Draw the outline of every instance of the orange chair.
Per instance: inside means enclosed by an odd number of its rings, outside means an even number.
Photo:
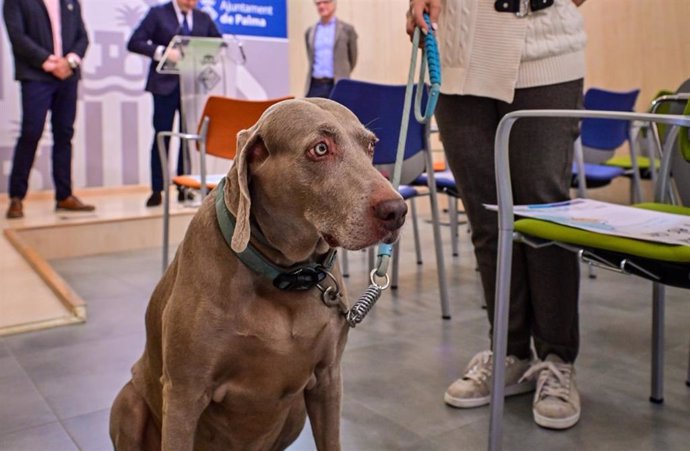
[[[182,141],[195,142],[199,155],[199,174],[175,176],[172,180],[177,186],[201,191],[203,197],[208,191],[212,190],[225,174],[216,174],[208,175],[206,169],[206,155],[233,160],[236,153],[236,137],[239,132],[254,125],[261,115],[268,107],[281,101],[293,98],[289,97],[255,101],[216,96],[210,96],[207,100],[199,122],[197,134],[170,132],[161,132],[157,134],[157,144],[163,169],[164,189],[163,253],[163,271],[167,269],[168,263],[170,201],[169,191],[170,177],[164,138],[175,137]]]

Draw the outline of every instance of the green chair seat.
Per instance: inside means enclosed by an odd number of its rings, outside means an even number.
[[[650,260],[658,260],[671,263],[690,264],[690,246],[674,245],[653,242],[597,233],[536,219],[520,219],[515,222],[514,230],[522,234],[547,240],[580,246],[590,249],[600,249],[617,253],[631,255]],[[690,216],[690,208],[663,204],[645,203],[633,205],[637,208]]]
[[[628,155],[618,155],[620,156],[615,156],[603,163],[606,165],[618,167],[627,170],[632,169],[632,158]],[[650,159],[647,157],[641,157],[641,156],[637,158],[639,168],[642,170],[649,169],[650,167]],[[660,161],[655,159],[655,166],[657,170],[660,165]]]

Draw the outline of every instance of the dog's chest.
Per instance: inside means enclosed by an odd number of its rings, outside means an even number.
[[[280,310],[269,310],[261,312],[261,320],[257,321],[256,311],[249,312],[248,316],[239,316],[234,319],[226,347],[227,355],[221,361],[226,362],[217,373],[217,385],[213,397],[216,402],[228,403],[228,407],[260,401],[261,403],[285,400],[301,393],[313,382],[315,367],[336,364],[339,357],[340,341],[344,339],[343,328],[347,327],[337,312],[323,305],[317,305],[316,314],[302,311],[300,315],[292,315]]]
[[[286,411],[294,412],[295,406],[304,404],[304,392],[317,383],[316,369],[324,365],[339,365],[339,356],[336,351],[335,338],[328,343],[298,336],[266,342],[263,337],[247,336],[237,340],[237,344],[242,348],[233,365],[229,365],[217,380],[212,394],[213,404],[212,410],[217,416],[232,419],[240,415],[261,418],[261,422],[267,425],[281,422]]]

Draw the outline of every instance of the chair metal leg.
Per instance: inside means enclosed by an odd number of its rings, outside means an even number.
[[[163,244],[162,270],[164,274],[168,266],[169,258],[169,251],[170,207],[170,201],[169,184],[165,182],[165,186],[163,196],[164,213],[163,218]]]
[[[163,231],[162,254],[162,273],[165,273],[168,266],[169,254],[170,203],[169,195],[170,182],[170,178],[168,166],[167,153],[165,147],[165,131],[157,134],[157,146],[162,167],[163,183],[163,204],[164,208],[163,219]]]
[[[432,218],[432,224],[435,248],[436,253],[437,271],[439,282],[440,298],[442,314],[443,319],[451,319],[449,304],[448,291],[445,268],[445,262],[443,256],[442,238],[440,228],[440,218],[436,188],[436,184],[433,169],[428,172],[428,184],[430,199]],[[433,168],[433,163],[431,153],[426,151],[426,168]]]
[[[640,171],[638,160],[638,153],[637,142],[633,134],[632,128],[629,132],[628,141],[630,151],[633,174],[632,172],[631,191],[631,199],[632,203],[638,203],[643,201]]]
[[[413,221],[413,231],[415,246],[415,251],[418,265],[422,265],[422,256],[421,251],[420,236],[418,224],[418,219],[415,198],[409,198],[410,204]]]
[[[450,220],[449,220],[451,236],[451,240],[452,256],[456,258],[459,254],[459,247],[458,243],[459,239],[458,234],[458,217],[457,198],[448,195],[448,209]]]
[[[341,255],[342,276],[345,278],[349,277],[349,259],[347,250],[346,250],[342,248],[340,249]]]
[[[652,329],[652,361],[651,390],[650,401],[658,404],[663,403],[664,339],[664,295],[665,287],[657,283],[653,283]]]
[[[574,160],[578,169],[578,173],[577,175],[578,181],[577,192],[577,196],[581,198],[586,198],[587,196],[586,177],[584,163],[584,158],[581,141],[581,137],[578,136],[574,143]]]
[[[690,347],[689,345],[688,362],[688,367],[686,379],[686,385],[690,387]]]
[[[500,230],[499,234],[497,271],[496,280],[496,295],[492,337],[493,351],[493,373],[490,406],[491,406],[489,440],[488,450],[497,451],[502,449],[502,440],[505,376],[505,365],[507,350],[508,326],[510,294],[510,283],[512,267],[512,254],[513,248],[512,231]]]
[[[390,288],[393,290],[398,288],[399,276],[400,247],[400,241],[398,241],[393,245],[392,260],[393,266],[392,271],[391,284]]]

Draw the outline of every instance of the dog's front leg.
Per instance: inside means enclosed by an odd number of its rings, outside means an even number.
[[[163,386],[163,409],[162,432],[162,450],[169,451],[192,451],[194,447],[195,432],[201,415],[210,402],[210,397],[203,393],[198,386],[192,386],[195,382],[190,380],[187,384],[174,383],[164,377]]]
[[[305,392],[305,398],[307,410],[310,421],[317,450],[324,451],[340,450],[340,421],[342,386],[340,369],[339,365],[332,365],[316,373],[317,383]]]

